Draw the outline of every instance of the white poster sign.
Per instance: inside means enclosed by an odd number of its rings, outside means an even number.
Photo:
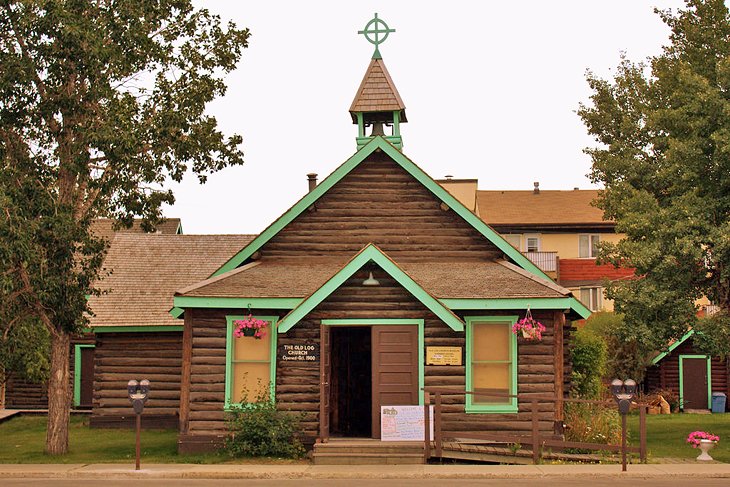
[[[381,441],[424,441],[424,432],[425,428],[424,419],[424,406],[409,406],[381,406]],[[433,439],[434,435],[434,411],[433,406],[430,406],[430,438]]]

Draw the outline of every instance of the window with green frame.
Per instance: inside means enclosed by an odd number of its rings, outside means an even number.
[[[513,324],[517,321],[518,316],[488,316],[486,317],[466,317],[467,327],[466,379],[467,389],[478,394],[467,394],[465,407],[467,413],[508,413],[517,412],[517,397],[504,397],[504,395],[515,395],[517,390],[517,340],[511,329]]]
[[[276,365],[276,324],[279,317],[273,316],[253,316],[268,323],[265,336],[259,339],[252,336],[236,337],[234,333],[236,326],[235,321],[244,320],[249,316],[227,316],[226,365],[225,392],[225,408],[248,401],[253,401],[262,393],[268,392],[272,400],[274,396]]]

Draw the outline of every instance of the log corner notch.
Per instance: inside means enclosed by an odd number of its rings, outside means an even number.
[[[554,358],[554,383],[556,400],[555,409],[554,427],[556,434],[563,434],[564,406],[564,329],[566,322],[565,314],[561,311],[555,311],[553,319],[554,333],[554,344],[553,348]]]

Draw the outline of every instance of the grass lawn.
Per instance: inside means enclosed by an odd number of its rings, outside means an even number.
[[[69,447],[69,453],[63,456],[48,456],[44,452],[47,419],[45,415],[27,415],[13,418],[0,424],[0,463],[134,463],[135,453],[135,430],[117,429],[92,429],[88,427],[88,417],[71,416]],[[307,463],[307,460],[247,459],[232,459],[226,456],[214,454],[202,455],[177,455],[177,430],[143,430],[141,436],[141,463],[149,463]]]
[[[668,458],[695,459],[700,453],[699,449],[692,448],[686,441],[688,434],[694,431],[704,431],[720,436],[720,441],[709,453],[714,459],[721,462],[730,463],[730,413],[723,414],[689,414],[647,415],[647,443],[649,460],[660,458]],[[632,414],[628,419],[631,445],[639,446],[639,419],[638,414]]]

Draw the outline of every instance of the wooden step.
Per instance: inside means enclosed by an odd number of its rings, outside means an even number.
[[[410,465],[423,463],[423,454],[409,453],[333,453],[329,452],[323,453],[314,453],[313,458],[315,465],[403,465],[408,464]]]

